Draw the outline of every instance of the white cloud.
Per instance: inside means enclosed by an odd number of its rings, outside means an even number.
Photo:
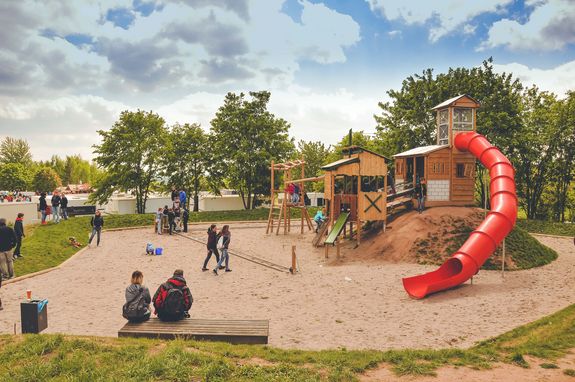
[[[545,69],[531,68],[525,65],[518,63],[513,63],[502,65],[494,64],[494,70],[500,73],[504,72],[508,73],[512,73],[515,77],[520,79],[524,85],[528,86],[535,85],[542,90],[551,91],[563,98],[568,90],[575,90],[575,61],[571,61],[551,69]]]
[[[531,3],[535,8],[525,23],[510,19],[504,19],[494,22],[489,31],[487,40],[480,45],[479,50],[501,46],[514,50],[531,50],[546,51],[562,49],[567,45],[575,43],[575,2],[571,0],[554,0],[545,2],[540,1]]]
[[[506,6],[512,2],[512,0],[494,0],[472,1],[451,0],[433,1],[409,0],[366,0],[369,4],[372,11],[378,12],[389,20],[401,20],[409,25],[417,24],[422,25],[430,23],[429,40],[435,42],[441,38],[455,31],[463,25],[477,16],[486,13],[500,12]]]

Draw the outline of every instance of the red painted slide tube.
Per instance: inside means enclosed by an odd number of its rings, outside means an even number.
[[[483,263],[491,256],[497,247],[510,232],[515,224],[517,215],[517,201],[514,177],[514,169],[510,162],[497,148],[493,146],[481,135],[474,132],[456,134],[454,143],[457,149],[461,151],[470,151],[489,170],[491,179],[490,186],[491,196],[490,200],[492,209],[476,230],[472,232],[467,240],[455,254],[436,270],[425,274],[403,279],[404,288],[411,297],[420,299],[430,294],[451,288],[465,282],[478,272]]]

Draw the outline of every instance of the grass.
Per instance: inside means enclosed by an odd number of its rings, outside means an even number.
[[[549,362],[540,365],[555,365],[550,363],[562,357],[571,349],[575,348],[575,304],[554,314],[491,339],[484,341],[469,349],[407,350],[376,351],[372,350],[354,351],[343,349],[318,351],[286,350],[263,346],[233,345],[222,343],[178,340],[170,341],[124,338],[120,339],[51,335],[0,336],[0,380],[14,381],[59,380],[78,381],[82,380],[97,381],[228,381],[355,381],[361,373],[385,363],[397,375],[435,375],[436,369],[443,366],[466,367],[474,369],[488,369],[498,362],[513,364],[526,368],[530,367],[524,356],[529,355]],[[564,374],[574,373],[566,369]]]
[[[551,235],[564,236],[568,236],[575,237],[575,224],[571,223],[563,223],[553,222],[538,220],[534,220],[518,219],[516,225],[527,231],[533,233],[537,233]]]
[[[73,217],[58,224],[49,223],[43,226],[39,225],[25,227],[26,235],[23,241],[22,250],[24,257],[15,262],[15,272],[17,276],[21,276],[57,266],[80,250],[69,245],[68,237],[74,236],[81,244],[87,244],[88,236],[91,231],[89,215],[82,217]],[[189,223],[200,222],[211,223],[221,221],[267,221],[269,209],[254,209],[256,210],[222,211],[190,212]],[[105,215],[105,229],[147,226],[152,226],[154,219],[153,214],[130,214],[126,215]],[[293,208],[292,217],[299,217],[299,210]]]

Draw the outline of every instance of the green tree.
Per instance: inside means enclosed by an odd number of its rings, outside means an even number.
[[[53,169],[49,167],[43,167],[38,170],[34,176],[33,181],[33,185],[36,191],[43,192],[50,192],[61,186],[61,180],[57,173]]]
[[[323,173],[321,166],[327,163],[330,152],[329,147],[326,147],[321,141],[308,141],[300,140],[298,143],[298,149],[295,158],[298,159],[303,157],[305,161],[305,177],[314,177],[322,175]],[[323,190],[323,182],[311,182],[311,188],[315,191]]]
[[[207,169],[211,162],[208,136],[198,124],[186,124],[182,125],[176,124],[172,128],[168,136],[168,143],[163,158],[164,167],[163,171],[167,181],[167,188],[169,189],[174,185],[178,190],[182,189],[185,190],[188,196],[188,203],[190,202],[190,198],[193,197],[193,210],[198,212],[199,206],[199,193],[201,189],[202,181],[205,177]]]
[[[514,143],[513,151],[516,158],[513,162],[516,172],[517,193],[520,200],[520,205],[524,208],[529,219],[533,219],[541,216],[540,206],[542,201],[542,196],[550,181],[549,175],[562,140],[562,131],[558,125],[559,105],[554,94],[539,91],[535,86],[525,90],[522,100],[522,124],[520,133]]]
[[[5,137],[0,144],[0,164],[17,163],[27,166],[32,163],[32,157],[29,146],[26,140],[9,137]]]
[[[102,144],[94,146],[96,155],[95,162],[106,172],[95,185],[96,191],[90,195],[90,200],[105,203],[115,191],[133,192],[136,198],[136,205],[137,213],[145,213],[146,204],[151,187],[158,178],[161,162],[161,156],[165,148],[167,132],[164,119],[157,114],[139,110],[135,112],[127,111],[122,112],[119,119],[109,131],[99,130],[98,132],[102,138]]]
[[[23,165],[19,163],[7,163],[9,164],[0,165],[0,189],[10,191],[23,191],[27,190],[30,185],[31,181],[30,173],[27,168]]]
[[[271,160],[281,161],[289,157],[294,148],[293,140],[288,137],[289,123],[283,119],[277,118],[266,109],[271,95],[269,91],[249,92],[251,99],[246,101],[244,94],[227,93],[224,103],[218,110],[215,117],[211,122],[211,130],[215,160],[212,175],[217,174],[225,178],[231,187],[238,191],[243,200],[244,208],[249,209],[254,208],[254,202],[257,194],[265,194],[269,193],[270,172],[269,168]]]
[[[381,142],[375,139],[371,136],[367,134],[363,131],[352,131],[352,138],[351,142],[352,146],[358,146],[382,154]],[[350,142],[348,133],[336,144],[330,152],[327,158],[326,157],[327,162],[331,162],[336,161],[340,159],[344,156],[343,150],[348,147]]]

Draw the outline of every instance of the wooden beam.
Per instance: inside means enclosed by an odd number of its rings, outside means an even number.
[[[305,178],[292,180],[286,180],[285,179],[284,184],[293,183],[297,183],[306,182],[323,180],[325,177],[325,175],[321,175],[323,176]]]

